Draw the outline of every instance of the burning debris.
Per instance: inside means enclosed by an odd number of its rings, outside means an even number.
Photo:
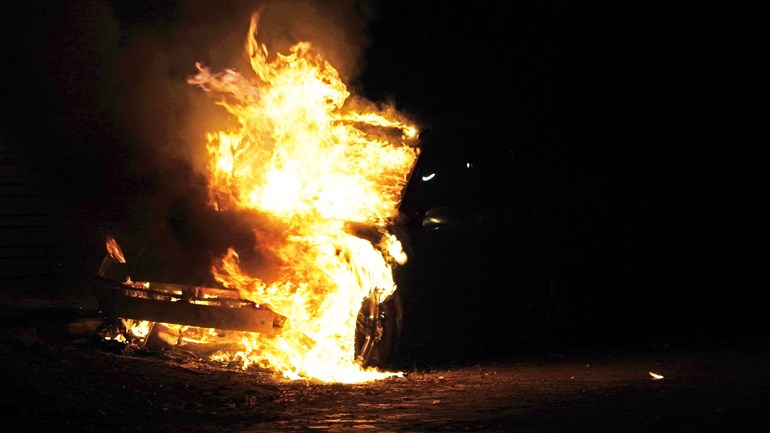
[[[648,373],[652,379],[653,380],[659,380],[664,379],[664,376],[654,372],[650,371]]]
[[[118,263],[124,263],[126,262],[122,251],[116,240],[111,236],[109,236],[106,241],[106,245],[107,253],[104,258],[97,273],[98,277],[103,277],[111,265]]]
[[[198,63],[198,73],[188,81],[213,96],[237,123],[236,129],[208,132],[208,182],[209,206],[220,212],[259,213],[276,222],[269,227],[254,226],[251,233],[258,253],[276,265],[268,277],[239,258],[252,252],[231,247],[224,256],[218,257],[209,269],[221,288],[209,288],[163,283],[101,280],[96,290],[106,316],[125,318],[121,330],[140,346],[162,341],[173,346],[191,345],[199,347],[239,346],[237,350],[219,350],[210,359],[272,368],[290,378],[310,378],[330,382],[361,382],[395,375],[368,367],[385,362],[395,343],[400,311],[391,267],[407,261],[399,241],[389,230],[400,196],[418,152],[411,144],[418,130],[394,110],[351,96],[335,68],[308,42],[295,43],[288,54],[276,54],[271,61],[266,46],[256,42],[259,13],[252,16],[245,50],[256,78],[250,79],[232,70],[215,73]],[[114,239],[109,239],[103,268],[125,261]]]

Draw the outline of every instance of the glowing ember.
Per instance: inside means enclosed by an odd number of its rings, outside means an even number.
[[[211,272],[220,283],[239,292],[241,297],[263,305],[288,318],[287,327],[275,337],[253,334],[244,337],[240,352],[216,354],[216,359],[241,359],[243,367],[253,364],[274,368],[290,378],[313,378],[324,381],[343,382],[367,381],[394,375],[363,368],[354,361],[355,320],[363,298],[376,295],[382,301],[395,291],[391,263],[402,263],[407,259],[396,237],[385,230],[418,152],[408,142],[416,136],[417,129],[393,110],[351,97],[337,71],[307,41],[294,45],[288,54],[278,54],[269,62],[267,48],[256,41],[258,14],[252,15],[246,50],[257,78],[250,80],[230,69],[217,74],[198,64],[198,74],[188,82],[222,98],[218,102],[238,121],[239,129],[208,133],[210,201],[215,209],[256,211],[272,216],[280,228],[275,236],[258,236],[257,248],[278,263],[278,277],[268,282],[241,266],[238,252],[232,248],[212,266]],[[365,240],[353,234],[350,223],[369,228],[380,236],[380,240]]]

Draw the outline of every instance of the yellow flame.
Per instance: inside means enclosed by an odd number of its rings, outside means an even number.
[[[133,336],[138,338],[143,339],[147,337],[150,331],[151,326],[151,322],[145,320],[141,321],[137,321],[130,319],[121,319],[128,333]]]
[[[664,378],[664,376],[650,371],[648,373],[651,377],[653,380],[659,380]]]
[[[105,247],[106,245],[107,252],[114,260],[120,263],[124,263],[126,262],[122,251],[119,245],[116,240],[112,236],[108,236],[106,240]]]
[[[257,78],[250,80],[231,70],[215,74],[199,63],[197,75],[188,81],[221,98],[219,103],[238,120],[238,129],[208,133],[210,202],[217,210],[237,209],[263,212],[280,221],[282,236],[260,236],[260,252],[268,252],[279,265],[278,277],[268,282],[241,267],[237,250],[231,249],[211,266],[214,277],[226,287],[237,289],[242,297],[267,306],[288,319],[288,326],[276,337],[253,335],[244,337],[242,350],[230,355],[242,360],[244,367],[253,363],[276,369],[289,378],[310,378],[332,382],[360,382],[394,375],[363,368],[354,361],[354,336],[356,316],[364,297],[377,293],[383,301],[396,289],[390,264],[407,261],[399,241],[385,229],[389,218],[393,216],[401,193],[418,152],[410,144],[417,134],[417,128],[391,108],[383,108],[359,98],[353,98],[337,72],[308,41],[292,46],[288,54],[278,54],[270,61],[267,48],[256,40],[259,13],[252,15],[245,49]],[[368,226],[381,236],[381,240],[364,240],[346,229],[347,222]]]

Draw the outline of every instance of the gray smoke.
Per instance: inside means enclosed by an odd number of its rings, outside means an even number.
[[[205,132],[228,128],[233,122],[211,97],[187,82],[199,62],[215,71],[230,68],[248,77],[251,73],[243,48],[251,14],[258,9],[262,12],[259,29],[259,40],[266,44],[271,56],[297,42],[307,40],[324,53],[346,82],[352,83],[362,70],[362,55],[367,43],[366,25],[372,14],[367,2],[346,0],[324,1],[252,1],[230,0],[219,2],[181,2],[160,7],[147,2],[119,2],[109,5],[99,1],[79,6],[88,18],[67,25],[79,28],[74,38],[88,42],[89,54],[99,59],[100,83],[92,83],[85,77],[78,82],[83,94],[100,101],[100,109],[90,113],[94,117],[107,116],[115,129],[117,141],[100,144],[111,148],[112,160],[127,181],[144,187],[123,195],[134,218],[126,223],[136,229],[126,253],[129,261],[134,253],[133,272],[152,274],[145,277],[199,284],[210,283],[209,268],[212,258],[221,256],[229,246],[235,246],[251,270],[269,278],[274,262],[270,256],[263,253],[255,239],[280,236],[282,232],[269,217],[253,213],[217,212],[207,205]]]

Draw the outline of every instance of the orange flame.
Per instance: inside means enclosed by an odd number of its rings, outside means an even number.
[[[105,243],[107,251],[110,257],[111,257],[116,261],[120,263],[126,263],[123,253],[121,249],[116,240],[112,236],[108,236]]]
[[[217,210],[236,209],[262,212],[281,222],[282,236],[260,236],[260,251],[270,253],[279,265],[278,277],[268,282],[242,268],[237,250],[231,248],[211,269],[216,279],[226,287],[237,289],[242,297],[267,306],[287,318],[289,325],[277,337],[257,336],[244,339],[243,350],[231,356],[242,359],[244,366],[254,363],[276,369],[289,378],[311,378],[332,382],[361,382],[394,375],[365,368],[354,362],[354,338],[356,315],[364,298],[376,293],[383,301],[396,289],[390,264],[407,260],[396,237],[386,231],[387,221],[394,215],[401,192],[418,153],[410,144],[418,129],[393,110],[351,96],[338,73],[309,42],[300,42],[268,62],[268,49],[256,41],[259,13],[253,14],[245,48],[257,79],[249,80],[230,69],[216,74],[198,64],[198,74],[188,82],[221,97],[219,104],[238,120],[239,129],[208,133],[210,202]],[[364,240],[350,232],[349,223],[370,227],[382,237],[379,241]]]

